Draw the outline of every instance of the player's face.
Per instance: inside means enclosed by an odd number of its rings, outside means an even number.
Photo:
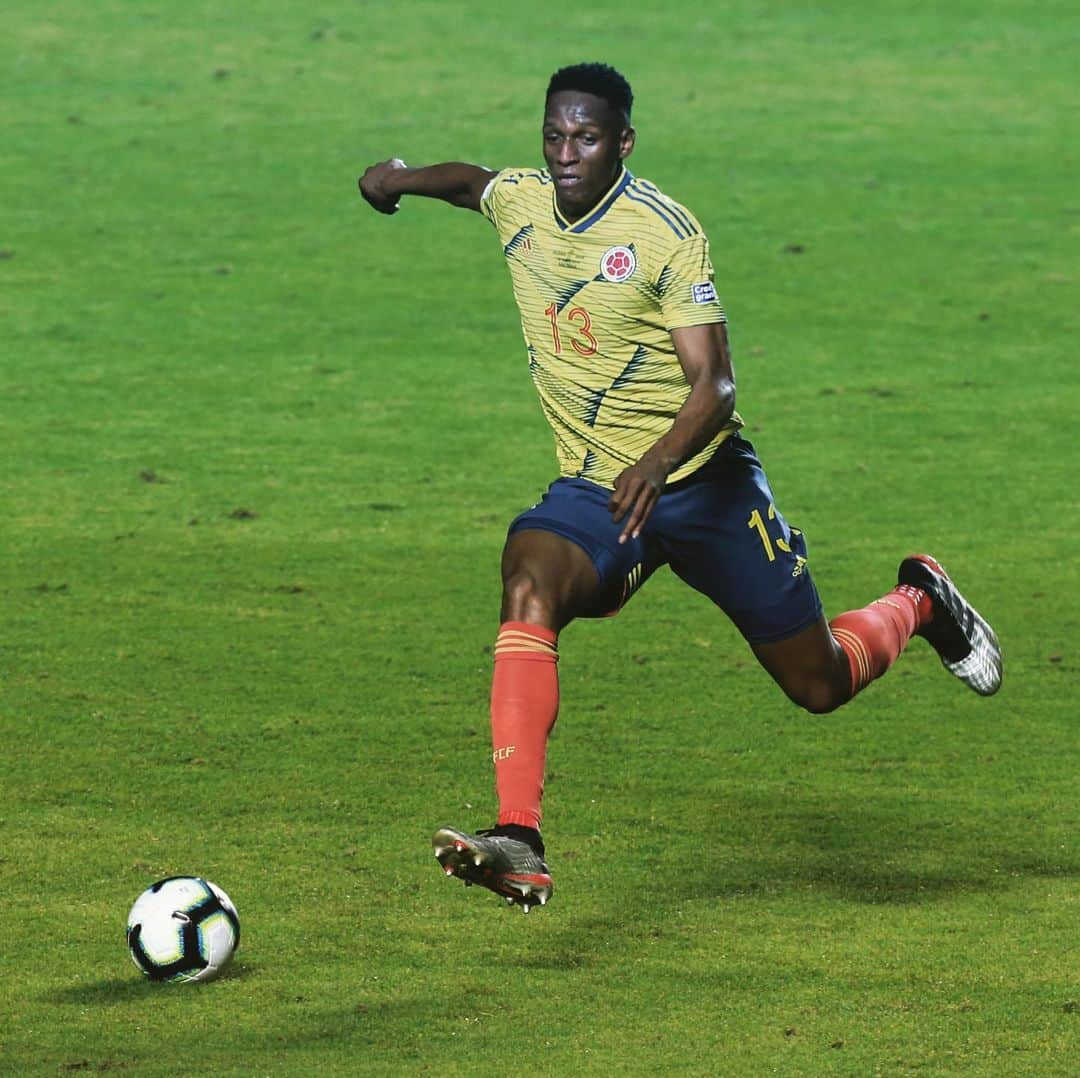
[[[600,97],[576,91],[559,91],[548,98],[543,127],[544,158],[555,183],[558,208],[572,222],[588,212],[612,185],[620,170],[622,161],[633,150],[635,133],[624,121],[622,116]]]

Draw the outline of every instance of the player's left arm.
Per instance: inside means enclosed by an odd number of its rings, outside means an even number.
[[[735,405],[735,383],[725,323],[716,322],[671,330],[671,335],[680,364],[691,388],[670,429],[632,466],[619,473],[608,507],[616,523],[626,520],[618,542],[637,537],[656,503],[670,474],[711,442],[732,416]]]

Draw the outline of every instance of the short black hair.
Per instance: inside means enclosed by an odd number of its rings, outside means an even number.
[[[575,64],[561,68],[552,75],[547,90],[546,101],[552,94],[563,91],[576,91],[590,94],[604,99],[612,109],[622,114],[625,123],[630,124],[633,95],[630,84],[622,74],[608,64],[597,62]]]

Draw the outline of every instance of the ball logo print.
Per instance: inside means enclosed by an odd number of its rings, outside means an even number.
[[[600,270],[604,279],[613,283],[618,283],[626,280],[633,275],[636,268],[636,258],[632,248],[618,244],[605,251],[600,261]]]

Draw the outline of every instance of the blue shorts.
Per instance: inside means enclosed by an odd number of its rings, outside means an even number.
[[[807,566],[807,551],[803,534],[790,526],[775,508],[773,494],[751,443],[736,435],[727,439],[708,462],[689,477],[666,487],[637,539],[618,544],[625,521],[615,524],[607,507],[612,491],[588,480],[562,477],[553,482],[539,504],[515,518],[508,533],[534,529],[551,531],[572,541],[588,552],[600,577],[599,602],[583,616],[602,616],[617,612],[656,570],[666,563],[681,579],[719,605],[750,643],[766,643],[790,637],[816,622],[823,609]]]

